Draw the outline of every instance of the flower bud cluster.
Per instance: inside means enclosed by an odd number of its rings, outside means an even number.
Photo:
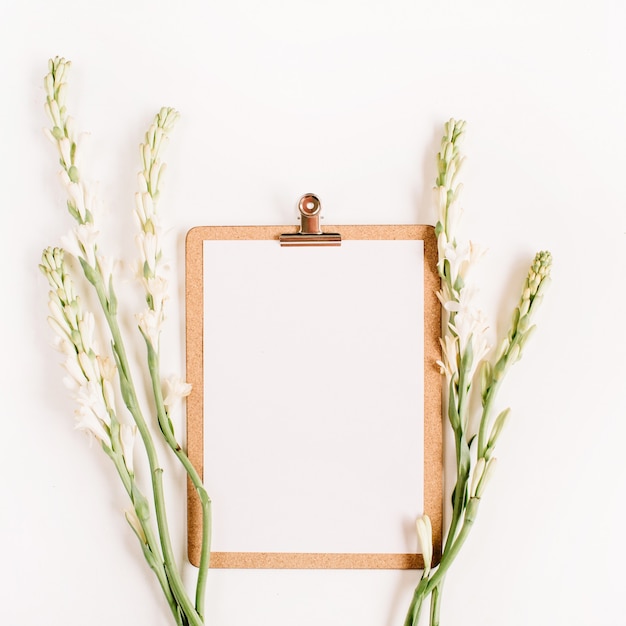
[[[111,453],[118,452],[122,455],[129,473],[133,473],[133,452],[136,428],[126,424],[120,424],[117,419],[114,386],[117,369],[109,357],[102,356],[98,350],[95,337],[95,321],[92,313],[83,309],[79,298],[75,293],[71,278],[66,270],[63,249],[49,248],[43,252],[40,268],[46,277],[51,288],[49,295],[49,323],[55,333],[55,346],[65,357],[63,366],[67,373],[64,382],[78,404],[75,414],[77,428],[96,438]]]
[[[162,108],[156,116],[145,137],[145,143],[139,145],[143,168],[138,175],[139,190],[135,196],[135,213],[140,229],[136,239],[140,257],[138,274],[145,288],[147,307],[145,311],[137,315],[139,326],[144,335],[154,347],[158,347],[158,341],[162,325],[165,319],[164,305],[168,297],[167,292],[168,284],[164,273],[163,256],[161,246],[162,229],[156,207],[160,192],[160,188],[166,166],[160,161],[160,153],[167,143],[168,133],[173,127],[180,115],[173,108]]]
[[[438,174],[435,191],[439,215],[436,230],[438,245],[438,268],[442,281],[441,290],[438,295],[449,321],[442,342],[443,359],[439,363],[441,371],[450,380],[457,380],[462,364],[465,371],[465,380],[469,384],[479,364],[491,348],[487,336],[488,325],[485,316],[474,304],[475,291],[465,285],[467,273],[483,254],[483,250],[470,242],[457,242],[456,232],[462,213],[458,203],[463,184],[456,182],[464,161],[459,150],[464,137],[466,122],[452,119],[445,124],[440,153],[437,158]]]
[[[543,299],[543,293],[549,284],[552,259],[550,252],[542,251],[537,253],[529,269],[522,292],[519,304],[514,311],[511,326],[507,335],[500,344],[496,359],[496,363],[493,369],[493,381],[500,381],[510,366],[519,360],[528,341],[536,328],[532,321]]]
[[[49,71],[44,80],[46,95],[45,109],[52,125],[51,129],[44,129],[45,134],[58,149],[62,169],[60,177],[68,196],[67,205],[69,213],[77,221],[77,226],[64,238],[63,243],[67,250],[77,258],[82,258],[90,267],[95,268],[97,259],[96,237],[98,233],[94,224],[94,217],[97,212],[97,198],[83,179],[79,161],[80,154],[78,137],[72,118],[68,116],[65,102],[66,80],[71,64],[63,58],[57,57],[49,61]]]

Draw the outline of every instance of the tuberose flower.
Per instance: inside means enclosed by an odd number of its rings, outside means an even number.
[[[192,389],[192,385],[186,382],[181,378],[177,376],[172,376],[164,380],[164,404],[168,409],[181,399],[189,395]]]
[[[432,527],[430,519],[428,515],[425,514],[416,520],[416,529],[423,557],[424,565],[424,575],[427,576],[430,571],[432,563],[433,548],[432,539]]]

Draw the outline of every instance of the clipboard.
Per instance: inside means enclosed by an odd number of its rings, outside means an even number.
[[[213,504],[212,568],[416,569],[424,567],[415,532],[415,518],[426,512],[432,520],[434,564],[442,554],[443,478],[440,360],[441,313],[438,300],[437,243],[432,225],[342,225],[319,229],[319,201],[315,204],[312,216],[300,201],[301,227],[287,226],[202,226],[191,229],[186,236],[186,365],[192,391],[187,400],[187,446],[189,458],[202,477]],[[188,551],[191,564],[199,563],[202,534],[202,511],[193,487],[188,483]],[[416,259],[421,262],[418,279],[409,281],[385,261],[407,268]],[[401,352],[406,344],[410,349],[396,360],[390,346]],[[377,310],[373,322],[363,313]],[[405,311],[412,318],[400,320]]]

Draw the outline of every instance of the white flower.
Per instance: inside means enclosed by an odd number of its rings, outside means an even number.
[[[58,351],[67,356],[74,356],[75,358],[76,351],[73,345],[66,336],[56,335],[53,341],[53,347]]]
[[[76,357],[77,356],[71,356],[63,362],[63,366],[70,376],[70,380],[80,387],[87,382],[85,375]],[[69,384],[69,380],[65,380],[66,385],[69,389],[76,386],[72,384]]]
[[[167,291],[168,287],[168,281],[162,276],[156,276],[147,279],[147,291],[152,297],[153,302],[151,307],[156,311],[160,311],[168,297]]]
[[[135,425],[121,424],[120,429],[120,436],[122,448],[122,453],[124,457],[125,463],[128,470],[131,474],[134,472],[134,462],[133,464],[135,438],[137,429]]]
[[[475,290],[469,287],[463,287],[460,292],[458,300],[447,301],[444,305],[444,309],[455,313],[453,324],[449,324],[450,328],[458,338],[460,355],[464,356],[471,341],[472,359],[470,370],[466,372],[467,380],[471,380],[480,361],[486,356],[490,349],[490,345],[487,338],[488,323],[483,313],[472,305]]]
[[[475,497],[478,486],[483,476],[486,464],[485,459],[481,457],[477,462],[473,472],[472,480],[470,490],[470,497]]]
[[[446,333],[440,341],[442,349],[442,361],[436,361],[440,368],[441,374],[445,374],[449,382],[454,375],[458,372],[458,339],[450,333]]]
[[[428,515],[425,514],[416,520],[416,529],[423,557],[424,565],[424,575],[427,576],[431,568],[433,551],[432,538],[432,526]]]
[[[99,233],[96,229],[93,223],[89,223],[81,224],[74,229],[74,231],[79,242],[85,251],[87,256],[86,259],[91,266],[95,267],[96,263],[95,252],[95,246]]]
[[[91,381],[80,386],[77,393],[76,397],[79,407],[75,412],[77,422],[76,428],[88,431],[101,441],[109,442],[110,438],[105,427],[110,427],[110,418],[102,396],[101,388],[97,382]]]
[[[78,330],[81,336],[82,343],[85,351],[89,351],[94,345],[95,323],[95,319],[92,313],[88,311],[85,311],[81,320],[78,321]]]
[[[96,358],[97,360],[100,375],[103,380],[111,382],[114,380],[117,370],[116,366],[112,359],[108,357],[103,357],[98,355]]]
[[[81,386],[76,395],[76,399],[80,406],[90,410],[103,424],[110,425],[110,419],[108,411],[103,398],[102,390],[98,382],[90,381]]]
[[[177,376],[172,376],[164,381],[164,396],[165,394],[164,403],[168,410],[174,403],[187,396],[191,393],[192,385],[186,382],[181,378]]]
[[[101,380],[102,389],[102,393],[105,404],[108,410],[115,412],[116,411],[115,398],[115,392],[113,386],[111,382],[107,380]]]
[[[475,244],[470,241],[462,245],[454,243],[446,243],[443,247],[443,258],[449,262],[450,266],[450,276],[452,284],[456,283],[457,278],[465,279],[469,270],[483,255],[485,251],[481,246]]]
[[[66,339],[71,342],[71,338],[68,333],[68,328],[66,323],[62,327],[59,323],[54,317],[48,316],[47,320],[49,325],[55,333],[60,339]]]
[[[147,264],[150,273],[154,273],[156,269],[156,259],[158,252],[158,239],[156,234],[142,232],[137,237],[137,241],[142,257],[143,264]]]
[[[70,197],[81,219],[85,220],[86,216],[86,210],[84,188],[80,183],[73,183],[66,174],[64,178],[68,194]]]
[[[139,172],[137,175],[138,184],[139,190],[139,194],[136,194],[136,202],[137,200],[137,195],[139,195],[142,193],[146,193],[148,190],[146,178],[144,177],[143,172]]]
[[[117,264],[115,260],[109,257],[99,256],[98,255],[97,260],[98,266],[102,275],[105,284],[108,285],[110,280],[114,273]]]
[[[496,458],[492,457],[487,463],[483,457],[479,459],[474,470],[474,475],[472,481],[470,492],[470,497],[481,498],[484,491],[495,471],[496,467]]]
[[[97,381],[99,376],[96,370],[95,365],[92,359],[84,352],[78,352],[78,360],[81,367],[88,381],[93,382]]]
[[[139,519],[134,509],[130,509],[125,512],[125,516],[129,524],[141,541],[145,544],[147,544],[147,540]]]
[[[88,407],[84,406],[81,406],[75,410],[76,423],[74,428],[85,431],[96,438],[97,440],[106,442],[109,440],[109,436],[100,421]]]
[[[86,223],[75,226],[67,235],[60,237],[65,250],[77,258],[83,258],[94,268],[96,264],[95,247],[99,233],[96,229],[93,223]]]
[[[158,312],[150,310],[145,311],[136,315],[139,327],[155,349],[158,347],[159,337],[161,328],[162,318],[161,314]]]
[[[62,137],[58,142],[59,153],[65,165],[68,167],[71,165],[70,144],[70,140],[66,137]]]
[[[59,304],[59,300],[55,297],[51,297],[48,302],[48,307],[51,314],[51,318],[55,321],[57,325],[52,327],[56,332],[58,328],[63,334],[67,333],[68,323],[65,317],[63,310]],[[54,296],[53,292],[50,292],[51,296]]]

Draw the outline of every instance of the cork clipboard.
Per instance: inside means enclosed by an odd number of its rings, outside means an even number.
[[[443,464],[442,451],[441,378],[436,362],[440,357],[441,314],[438,300],[437,245],[433,227],[420,225],[344,225],[325,228],[341,235],[341,248],[308,250],[309,264],[295,270],[297,279],[284,278],[276,268],[298,266],[304,249],[285,250],[278,243],[283,234],[296,235],[295,226],[209,226],[190,229],[186,239],[186,349],[187,379],[193,386],[187,401],[187,446],[189,458],[201,475],[213,504],[212,568],[416,569],[424,567],[415,532],[415,518],[425,512],[431,518],[433,530],[433,560],[437,563],[441,555]],[[335,281],[340,293],[349,284],[359,293],[372,290],[368,282],[389,252],[405,248],[395,262],[417,255],[423,260],[423,273],[414,285],[399,283],[403,294],[415,293],[424,310],[400,330],[400,340],[387,337],[381,329],[395,330],[404,311],[403,301],[386,306],[357,302],[360,311],[381,308],[383,316],[357,332],[346,350],[337,346],[337,340],[361,313],[347,313],[348,325],[338,329],[322,327],[320,338],[312,330],[321,311],[333,319],[355,300],[334,301],[315,311],[305,310],[297,323],[298,308],[282,314],[276,295],[284,294],[287,305],[311,291],[316,302],[325,299],[324,284]],[[413,379],[404,380],[387,354],[383,364],[375,359],[367,366],[370,339],[384,351],[388,344],[405,345],[403,334],[415,334],[422,346],[408,359]],[[198,566],[202,536],[202,511],[194,488],[188,483],[188,549],[190,562]],[[405,416],[406,434],[392,419],[404,406],[395,403],[399,390],[417,389],[410,397],[421,417]],[[357,258],[312,282],[310,278],[322,264],[322,255],[335,254],[337,261],[354,253]],[[374,259],[360,288],[350,276],[340,279],[336,274],[368,263]],[[272,324],[281,324],[290,317],[292,326],[271,336],[260,348],[257,340]],[[375,545],[388,524],[397,530],[396,545]],[[384,500],[409,474],[416,485],[394,495],[402,504]],[[384,406],[378,406],[367,394],[387,375],[380,392]],[[383,290],[397,272],[387,267],[377,283]],[[373,527],[354,542],[353,535],[371,520]],[[344,372],[361,367],[356,382],[348,380]],[[324,344],[311,358],[309,346]],[[341,424],[348,412],[352,421],[342,430]],[[318,491],[318,478],[326,476],[323,491]],[[296,380],[301,389],[288,395]],[[363,488],[364,492],[352,499],[352,491]],[[274,537],[266,538],[264,532],[274,529]],[[264,266],[263,255],[275,260]],[[349,409],[358,398],[356,414]],[[305,430],[293,433],[294,424]],[[310,412],[302,418],[302,406]],[[281,288],[271,283],[286,281]]]

